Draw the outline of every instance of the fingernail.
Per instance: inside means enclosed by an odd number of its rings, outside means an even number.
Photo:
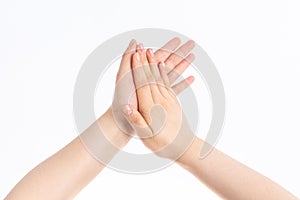
[[[139,53],[135,53],[136,60],[139,61],[140,61],[140,57]]]
[[[152,49],[149,49],[150,56],[153,57],[154,57],[154,54]]]
[[[128,115],[132,114],[132,110],[129,105],[125,105],[123,109],[122,110],[124,114]]]

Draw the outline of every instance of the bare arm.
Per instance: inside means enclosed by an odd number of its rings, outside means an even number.
[[[137,89],[137,97],[139,104],[138,109],[128,104],[124,110],[124,114],[132,125],[137,131],[141,139],[146,146],[159,156],[174,160],[194,175],[205,184],[224,199],[250,200],[251,199],[286,199],[297,199],[295,197],[279,185],[262,175],[219,151],[215,148],[205,159],[200,159],[200,152],[201,148],[204,143],[201,139],[190,140],[193,134],[189,128],[178,102],[170,86],[167,74],[168,70],[163,63],[156,65],[148,65],[153,62],[153,56],[146,51],[140,51],[135,54],[133,58],[134,80],[136,85],[142,82],[147,82],[147,77],[156,81],[156,84],[144,84],[144,86]],[[163,125],[152,123],[152,119],[159,121],[165,121]],[[165,112],[159,112],[157,105]],[[192,141],[191,147],[187,145],[189,141]],[[143,59],[146,53],[148,59]],[[185,147],[190,147],[184,152]]]
[[[105,166],[119,150],[123,148],[132,137],[120,130],[118,125],[123,123],[119,121],[117,125],[112,113],[112,108],[109,108],[107,112],[94,123],[87,130],[83,132],[81,137],[77,137],[70,143],[62,149],[30,171],[12,190],[5,199],[8,200],[41,199],[45,200],[50,199],[71,199],[94,178],[98,175]],[[131,70],[131,58],[136,49],[136,41],[132,40],[129,45],[123,56],[117,76],[117,82]],[[160,59],[166,59],[170,56],[174,55],[170,52],[175,49],[180,45],[180,41],[177,37],[167,43],[159,50],[154,55]],[[190,62],[194,59],[194,55],[189,54],[186,59],[176,57],[174,67],[177,68],[180,75],[188,67]],[[179,93],[189,86],[192,80],[188,79],[175,85],[173,89]],[[94,136],[98,134],[103,134],[116,148],[110,151],[111,145],[102,141],[93,143]],[[192,40],[180,46],[179,50],[184,54],[188,54],[194,46]],[[104,164],[94,158],[98,156],[106,158]],[[117,94],[125,92],[119,89],[114,92]],[[92,146],[86,146],[86,142],[92,142]],[[94,129],[99,125],[102,130]],[[173,81],[179,77],[173,77]],[[116,109],[120,105],[114,105]],[[121,117],[116,120],[122,120]],[[99,155],[94,155],[98,153]]]
[[[243,200],[252,199],[279,199],[277,200],[286,199],[284,200],[293,199],[298,199],[279,185],[268,178],[237,161],[216,149],[213,150],[208,156],[203,159],[199,159],[200,152],[203,142],[201,139],[197,138],[185,153],[177,162],[215,192],[223,198],[228,199],[245,199]]]
[[[30,171],[12,190],[5,199],[9,200],[40,199],[48,200],[59,199],[71,199],[95,177],[98,175],[105,166],[91,156],[85,148],[78,136],[70,143],[62,149]],[[113,122],[111,112],[109,109],[105,114],[96,121],[96,123],[105,124],[103,131],[110,140],[112,142],[120,149],[129,141],[129,137],[119,131]],[[100,149],[104,149],[104,146],[99,146]]]

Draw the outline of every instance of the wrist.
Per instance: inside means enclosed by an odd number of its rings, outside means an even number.
[[[200,151],[204,142],[203,140],[197,137],[195,139],[190,146],[183,154],[180,158],[176,160],[177,163],[184,166],[188,167],[192,165],[194,161],[199,159],[200,153]]]
[[[81,142],[92,157],[99,161],[103,164],[109,163],[114,156],[127,144],[130,138],[129,136],[121,132],[120,130],[114,122],[112,114],[111,109],[108,109],[102,116],[87,128],[84,132],[80,134],[80,138]]]
[[[111,106],[97,121],[99,124],[103,133],[105,136],[116,148],[121,149],[128,143],[131,138],[129,135],[122,132],[115,122],[112,111]]]

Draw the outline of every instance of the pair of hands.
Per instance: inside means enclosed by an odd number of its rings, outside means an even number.
[[[123,56],[118,75],[114,98],[111,108],[77,138],[58,152],[37,166],[22,179],[13,189],[5,199],[71,199],[98,174],[113,157],[129,140],[135,132],[146,146],[159,156],[177,161],[182,166],[224,199],[298,199],[279,185],[221,152],[216,149],[207,157],[200,161],[196,158],[204,142],[195,136],[190,130],[177,100],[175,96],[190,85],[194,81],[192,76],[177,84],[172,85],[179,75],[187,68],[194,57],[190,52],[194,45],[191,40],[172,53],[179,45],[179,40],[175,38],[169,42],[161,49],[153,53],[150,49],[145,50],[133,40]],[[102,163],[97,162],[95,158]]]
[[[195,80],[192,75],[176,84],[172,85],[187,68],[194,59],[194,55],[188,53],[193,49],[195,44],[193,41],[189,41],[179,47],[181,41],[175,37],[160,49],[154,53],[152,49],[144,49],[143,44],[137,44],[135,40],[131,41],[122,58],[116,81],[116,86],[114,98],[111,109],[113,114],[114,121],[123,134],[126,134],[129,139],[136,133],[147,147],[159,156],[175,160],[179,157],[190,143],[194,135],[190,131],[182,110],[176,96],[190,85]]]

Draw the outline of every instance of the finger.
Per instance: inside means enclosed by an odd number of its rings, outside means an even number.
[[[189,40],[183,45],[179,48],[173,53],[169,56],[165,62],[165,63],[168,68],[168,69],[172,69],[183,60],[186,56],[195,46],[195,42],[191,40]]]
[[[154,78],[157,83],[162,84],[162,81],[158,67],[158,66],[155,60],[153,50],[151,49],[147,49],[146,54],[147,54],[147,58],[150,66],[150,69]]]
[[[187,88],[193,83],[195,78],[193,76],[189,76],[189,77],[176,84],[173,86],[172,87],[173,92],[177,95],[179,94]]]
[[[162,47],[154,53],[155,59],[158,61],[165,61],[171,54],[180,44],[181,42],[179,38],[177,37],[174,38],[169,41]]]
[[[189,54],[188,56],[177,65],[176,65],[174,69],[171,70],[168,74],[169,79],[170,83],[171,84],[175,82],[179,77],[179,76],[183,74],[183,73],[188,67],[195,59],[195,58],[194,54]]]
[[[146,75],[145,74],[142,64],[140,56],[140,55],[138,52],[134,54],[132,61],[132,65],[134,84],[135,84],[137,97],[138,102],[138,106],[141,107],[142,105],[145,106],[151,105],[152,101],[151,90],[150,90]]]
[[[166,68],[164,62],[160,62],[158,66],[159,67],[160,75],[163,81],[163,85],[159,85],[161,86],[159,88],[161,93],[164,97],[168,97],[167,96],[169,92],[168,91],[170,86],[168,77],[166,72]]]
[[[152,74],[148,61],[146,53],[142,43],[141,43],[137,45],[138,52],[140,53],[142,64],[143,67],[148,81],[149,83],[153,83],[155,81],[153,76],[152,75]]]
[[[144,49],[144,47],[142,43],[138,43],[136,46],[136,51],[139,52],[143,51]]]
[[[151,128],[149,126],[142,115],[131,105],[125,105],[122,110],[125,117],[130,124],[133,128],[138,136],[141,138],[147,138],[153,136]]]
[[[117,78],[116,81],[120,80],[126,73],[130,72],[131,68],[131,59],[132,55],[136,52],[136,40],[134,39],[132,39],[123,55],[122,54],[122,59],[120,65],[120,67],[117,74]]]
[[[163,81],[165,86],[168,87],[170,86],[170,84],[168,76],[166,72],[166,67],[164,62],[160,62],[158,66],[159,66],[160,75]]]
[[[153,101],[155,103],[159,102],[159,101],[161,97],[161,93],[159,87],[162,83],[162,81],[160,77],[160,72],[159,72],[157,64],[155,62],[154,55],[152,49],[148,49],[146,52],[147,59],[148,61],[148,65],[145,66],[146,69],[148,66],[148,69],[144,71],[146,71],[149,70],[151,74],[151,78],[148,79]]]
[[[141,56],[141,60],[143,65],[147,64],[148,62],[147,58],[145,54],[145,50],[143,44],[141,43],[140,42],[137,46],[137,50],[140,54]]]
[[[153,100],[155,103],[159,103],[161,101],[161,97],[163,96],[164,91],[161,91],[165,89],[164,83],[161,77],[159,69],[157,64],[155,61],[154,54],[152,49],[148,49],[147,52],[147,57],[150,64],[150,68],[155,81],[155,83],[150,85],[150,86],[152,93]]]

